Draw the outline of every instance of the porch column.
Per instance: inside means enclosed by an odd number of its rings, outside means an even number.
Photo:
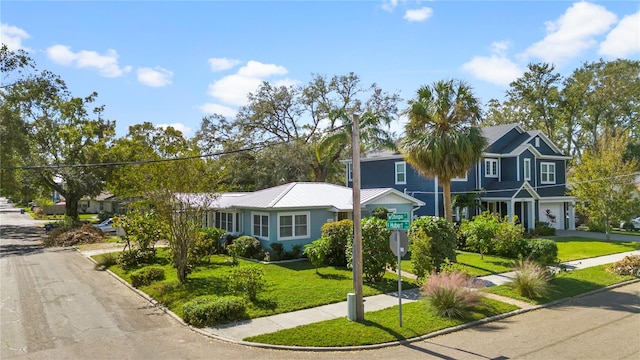
[[[568,202],[568,230],[575,230],[575,204],[574,202],[570,202],[569,204]]]
[[[509,221],[513,221],[514,217],[515,204],[514,206],[515,200],[513,199],[509,200],[511,201],[506,202],[507,208],[507,214]]]
[[[535,202],[536,201],[532,200],[531,201],[527,201],[528,215],[528,220],[529,230],[531,230],[535,229]]]

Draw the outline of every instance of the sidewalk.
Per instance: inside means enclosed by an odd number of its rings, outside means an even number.
[[[215,336],[233,341],[240,341],[244,338],[273,332],[298,326],[347,316],[347,301],[281,314],[217,326],[202,328],[203,331]],[[630,255],[640,255],[640,250],[562,263],[570,270],[579,269],[612,263]],[[365,313],[391,307],[398,305],[399,301],[397,292],[366,297],[364,305]],[[485,276],[477,278],[485,281],[489,286],[500,285],[510,282],[515,275],[515,271],[501,274]],[[402,304],[419,300],[419,289],[415,288],[410,290],[402,291]],[[508,298],[493,295],[489,297],[522,307],[533,306],[529,304]]]

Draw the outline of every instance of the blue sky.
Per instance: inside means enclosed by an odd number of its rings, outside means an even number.
[[[1,5],[1,40],[12,49],[24,48],[36,60],[38,69],[47,69],[61,76],[66,81],[74,96],[85,96],[95,90],[99,95],[97,103],[106,105],[105,117],[117,122],[117,136],[124,136],[131,125],[148,121],[160,126],[172,125],[191,137],[199,127],[202,117],[213,112],[231,117],[262,81],[288,85],[305,85],[313,74],[340,75],[355,72],[365,84],[377,83],[384,91],[399,93],[405,101],[413,97],[418,87],[438,80],[454,78],[467,81],[484,103],[493,97],[502,100],[509,83],[522,75],[528,63],[550,62],[566,77],[584,62],[621,58],[640,59],[640,3],[632,1],[571,2],[567,1],[198,1],[191,2],[113,1],[4,1]],[[402,128],[402,118],[393,127]]]

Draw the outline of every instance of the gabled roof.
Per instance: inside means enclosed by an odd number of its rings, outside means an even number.
[[[219,209],[231,208],[264,209],[323,208],[329,208],[340,211],[353,209],[352,188],[327,183],[305,182],[295,182],[248,193],[221,193],[212,207]],[[362,189],[361,194],[361,206],[390,194],[394,194],[418,206],[423,206],[423,202],[391,188],[378,188],[376,189]]]
[[[502,137],[507,133],[513,129],[518,128],[521,133],[525,131],[517,124],[506,124],[504,125],[500,125],[484,127],[481,128],[482,134],[487,139],[489,147],[491,145]]]

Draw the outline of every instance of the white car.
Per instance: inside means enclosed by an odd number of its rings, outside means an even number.
[[[627,230],[632,230],[640,231],[640,216],[633,218],[628,223],[623,221],[620,225],[620,228]]]
[[[98,224],[96,224],[93,226],[101,230],[105,233],[114,233],[117,231],[116,230],[113,226],[113,219],[109,218]]]

